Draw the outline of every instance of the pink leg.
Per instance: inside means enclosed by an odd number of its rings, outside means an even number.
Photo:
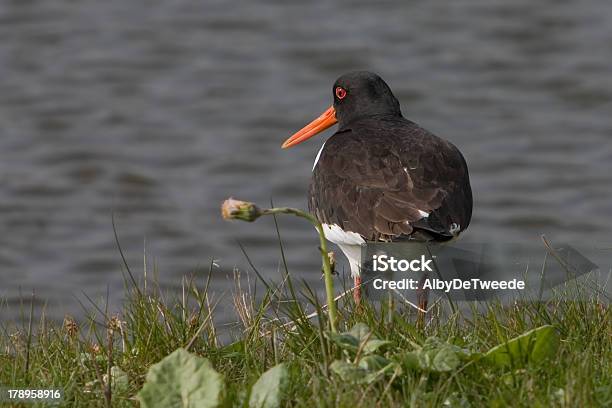
[[[360,276],[355,276],[354,279],[354,284],[353,297],[356,305],[359,305],[361,301],[361,285],[362,281]]]

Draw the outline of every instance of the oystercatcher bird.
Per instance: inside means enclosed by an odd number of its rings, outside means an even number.
[[[355,285],[354,296],[357,304],[361,299],[360,255],[361,245],[367,242],[391,242],[407,240],[432,241],[448,241],[456,237],[468,227],[472,212],[472,195],[466,161],[458,149],[448,141],[438,137],[402,116],[399,102],[383,79],[371,72],[359,71],[343,75],[332,85],[333,105],[320,116],[284,142],[282,148],[295,146],[337,123],[339,128],[323,145],[316,157],[313,167],[308,202],[309,211],[323,224],[327,239],[338,246],[348,259]]]

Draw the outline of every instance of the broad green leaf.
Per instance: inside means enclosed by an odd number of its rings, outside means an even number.
[[[530,360],[535,362],[554,357],[557,353],[560,343],[560,337],[558,332],[554,326],[542,326],[540,331],[536,333],[536,340],[530,356]]]
[[[471,357],[474,353],[467,349],[464,349],[456,345],[442,340],[436,337],[428,337],[425,341],[422,347],[423,350],[439,350],[443,348],[449,348],[460,356],[466,358]]]
[[[357,384],[364,383],[368,374],[368,370],[366,369],[344,361],[336,360],[330,365],[330,369],[336,374],[344,381]]]
[[[271,368],[261,375],[261,376],[253,386],[249,400],[249,407],[254,408],[275,408],[280,406],[283,394],[285,391],[289,382],[288,379],[288,371],[285,365],[282,363]]]
[[[432,362],[432,367],[434,371],[440,372],[444,372],[451,371],[457,368],[460,364],[460,360],[458,354],[454,348],[447,345],[439,349],[435,355]]]
[[[348,334],[352,336],[357,339],[358,342],[361,342],[367,338],[371,331],[370,329],[366,324],[362,323],[357,323],[351,328],[347,334]],[[371,339],[375,337],[370,337]]]
[[[170,408],[181,407],[188,408],[204,408],[217,407],[220,403],[224,385],[222,376],[215,371],[208,360],[190,353],[183,348],[179,348],[159,362],[150,367],[147,373],[144,386],[137,396],[143,408],[161,407]]]
[[[338,334],[336,333],[327,333],[327,337],[343,349],[355,352],[362,346],[361,352],[364,354],[370,354],[376,352],[379,348],[391,343],[390,341],[385,340],[381,340],[372,335],[368,326],[363,323],[357,323],[347,332]],[[364,345],[363,343],[367,338],[367,342]]]
[[[389,372],[396,368],[396,363],[394,363],[381,356],[367,356],[360,360],[359,365],[357,365],[339,360],[334,361],[330,366],[330,369],[344,381],[354,384],[369,384],[382,378]]]
[[[335,333],[328,333],[328,337],[341,348],[345,350],[357,351],[359,345],[359,340],[350,334],[344,333],[339,334]]]
[[[494,364],[501,367],[508,366],[519,367],[531,362],[538,362],[551,357],[555,355],[558,349],[560,340],[559,335],[555,327],[550,325],[545,325],[527,332],[506,342],[494,347],[485,354],[485,359]]]
[[[435,356],[435,350],[431,350],[427,351],[423,350],[419,350],[416,354],[417,354],[417,359],[419,367],[422,370],[431,371],[433,368],[433,360]]]
[[[408,352],[404,354],[402,359],[405,366],[410,369],[415,370],[420,370],[421,368],[419,361],[418,354],[418,352]]]
[[[391,343],[390,341],[384,340],[374,339],[372,339],[367,341],[367,342],[363,348],[363,353],[366,354],[374,353],[375,352],[381,347]]]
[[[384,357],[377,355],[369,355],[360,359],[358,366],[369,371],[378,371],[383,369],[390,365],[392,362]]]
[[[432,341],[428,339],[422,348],[412,352],[405,353],[402,357],[402,361],[405,367],[414,370],[419,370],[435,372],[446,372],[454,370],[460,366],[462,361],[472,358],[475,354],[449,343],[442,342],[436,339]]]
[[[447,344],[447,343],[436,337],[430,337],[425,340],[425,341],[422,346],[422,348],[424,351],[438,349]]]
[[[362,383],[370,384],[397,370],[398,374],[401,373],[401,368],[397,363],[378,355],[369,355],[362,358],[359,362],[359,366],[368,370],[368,375],[363,379]]]

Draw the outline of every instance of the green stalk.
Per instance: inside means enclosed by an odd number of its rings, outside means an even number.
[[[311,222],[318,232],[320,240],[320,248],[323,265],[324,278],[325,284],[327,301],[329,313],[329,320],[331,332],[336,333],[337,331],[336,325],[337,317],[337,312],[334,294],[333,280],[330,261],[327,249],[325,234],[321,224],[313,215],[297,209],[286,207],[276,208],[266,209],[262,210],[262,215],[275,214],[290,214],[304,218]]]
[[[320,241],[320,248],[323,264],[323,268],[326,291],[330,328],[333,333],[337,332],[336,321],[337,323],[337,311],[334,296],[334,290],[331,266],[327,248],[325,236],[322,225],[315,217],[308,213],[294,208],[284,207],[265,209],[261,209],[253,203],[229,198],[222,203],[221,210],[222,217],[227,220],[240,220],[252,222],[264,215],[283,214],[288,214],[297,216],[308,220],[316,229],[319,235]]]

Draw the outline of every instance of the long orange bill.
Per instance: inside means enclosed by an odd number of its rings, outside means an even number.
[[[337,123],[335,115],[336,113],[334,107],[332,106],[317,118],[293,135],[283,143],[282,148],[288,148],[298,144],[306,140],[332,126]]]

